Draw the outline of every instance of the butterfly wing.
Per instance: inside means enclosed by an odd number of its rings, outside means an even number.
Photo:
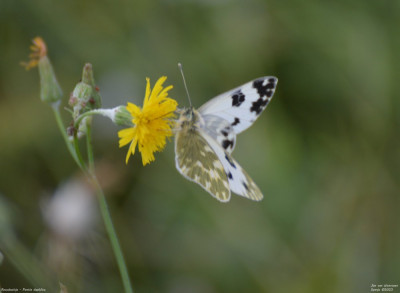
[[[206,103],[198,110],[202,116],[213,115],[221,118],[229,122],[236,134],[241,132],[250,127],[266,107],[274,94],[278,80],[276,77],[270,76],[265,77],[261,77],[220,95],[212,99]]]
[[[200,185],[215,198],[222,202],[227,202],[230,198],[230,192],[228,180],[223,164],[208,143],[205,138],[201,136],[197,130],[193,129],[191,130],[185,129],[177,132],[175,139],[175,151],[176,167],[181,174],[186,178]]]
[[[222,118],[215,115],[205,115],[202,116],[204,123],[201,128],[210,136],[219,143],[220,146],[229,153],[232,153],[236,143],[236,135],[234,130],[230,123],[226,120]]]
[[[197,183],[217,199],[223,202],[229,201],[231,191],[244,197],[257,201],[263,198],[261,191],[250,177],[230,155],[234,148],[237,134],[250,127],[266,107],[274,94],[278,79],[272,76],[259,78],[218,96],[206,103],[198,111],[192,110],[193,118],[181,116],[180,123],[181,130],[175,136],[176,167],[181,174],[188,179]]]
[[[263,194],[255,183],[251,178],[239,164],[231,157],[229,152],[225,151],[219,144],[202,129],[201,128],[200,133],[204,139],[208,144],[211,148],[221,164],[222,164],[227,178],[229,183],[229,187],[231,191],[239,195],[255,201],[259,201],[263,198]]]

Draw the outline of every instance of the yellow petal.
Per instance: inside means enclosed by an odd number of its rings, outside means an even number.
[[[141,108],[132,103],[129,103],[128,101],[126,109],[130,112],[133,117],[134,117],[138,116],[141,112],[142,111]]]
[[[143,107],[145,107],[150,97],[150,91],[151,93],[150,84],[150,79],[148,78],[146,78],[146,89],[145,96],[144,100]]]
[[[135,138],[136,134],[136,128],[129,128],[121,130],[118,133],[118,137],[120,138],[119,145],[119,147],[122,147],[126,145]]]
[[[171,85],[165,88],[160,92],[159,97],[162,98],[167,97],[168,93],[168,91],[172,89],[174,87]]]
[[[132,140],[131,144],[130,144],[128,152],[126,158],[126,164],[128,164],[128,160],[129,160],[131,154],[134,155],[137,143],[137,141],[136,140]]]
[[[165,81],[168,78],[165,76],[163,76],[159,78],[154,86],[152,91],[151,94],[150,99],[155,98],[157,97],[162,90],[162,85]]]
[[[147,148],[144,148],[140,150],[140,151],[142,155],[142,162],[143,166],[144,166],[149,163],[155,160],[154,154],[153,154],[155,150],[154,151]]]

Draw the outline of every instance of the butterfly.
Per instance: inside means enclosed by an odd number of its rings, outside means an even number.
[[[197,110],[192,107],[180,110],[180,115],[177,121],[177,132],[175,136],[175,154],[176,168],[186,178],[198,184],[219,201],[226,202],[230,201],[231,192],[255,201],[260,201],[264,196],[255,183],[231,155],[236,143],[236,135],[250,127],[266,107],[272,98],[277,85],[278,79],[272,76],[267,76],[256,79],[216,97],[207,102]]]

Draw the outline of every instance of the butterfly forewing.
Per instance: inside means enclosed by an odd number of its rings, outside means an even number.
[[[212,99],[206,103],[198,110],[203,116],[208,115],[215,115],[227,121],[231,125],[237,135],[252,125],[266,107],[274,94],[278,79],[272,76],[267,76],[256,79],[232,90],[222,94]]]
[[[229,201],[230,197],[230,192],[228,180],[222,163],[216,154],[203,137],[193,128],[189,128],[185,126],[176,134],[175,141],[176,166],[180,173],[190,180],[195,182],[201,186],[213,196],[223,202]]]

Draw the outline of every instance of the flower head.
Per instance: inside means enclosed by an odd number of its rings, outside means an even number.
[[[59,106],[59,102],[62,97],[62,91],[58,83],[50,61],[47,55],[47,47],[45,43],[41,37],[37,37],[32,40],[33,45],[30,46],[31,52],[30,56],[29,54],[30,60],[28,63],[24,62],[20,63],[28,70],[37,66],[39,70],[41,88],[40,86],[40,92],[41,100],[48,103]]]
[[[120,139],[119,146],[122,147],[130,143],[129,149],[126,158],[126,164],[132,154],[134,155],[137,144],[142,156],[142,162],[144,166],[154,160],[154,152],[162,150],[165,146],[167,137],[171,137],[173,134],[171,128],[174,125],[172,119],[177,106],[177,102],[168,97],[168,91],[172,89],[173,85],[163,88],[163,84],[168,77],[163,76],[157,81],[152,90],[150,88],[150,81],[148,77],[144,102],[142,108],[128,102],[126,108],[131,114],[134,127],[124,129],[119,131],[118,135]]]
[[[45,43],[41,37],[35,37],[32,41],[33,45],[30,46],[31,51],[32,51],[30,55],[29,54],[30,60],[28,63],[24,62],[21,63],[21,65],[26,66],[24,67],[28,70],[38,65],[40,59],[45,57],[46,55],[47,57],[47,47]]]

